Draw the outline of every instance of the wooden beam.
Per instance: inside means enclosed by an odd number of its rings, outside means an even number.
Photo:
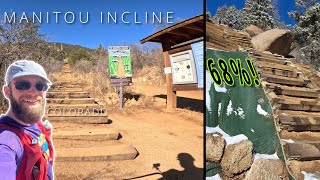
[[[176,24],[176,25],[171,26],[158,32],[147,37],[139,41],[142,43],[142,44],[146,42],[151,41],[155,38],[162,35],[174,30],[188,25],[191,24],[195,23],[199,21],[203,21],[204,17],[203,15],[198,15],[200,16],[197,16],[193,18],[187,20]]]
[[[301,161],[316,160],[320,160],[320,143],[287,143],[285,146],[285,148],[287,153],[287,157],[290,159],[295,159]]]
[[[204,32],[203,28],[198,26],[190,25],[186,26],[181,27],[183,28],[188,29],[200,32]]]
[[[167,33],[172,34],[177,36],[181,36],[185,37],[189,39],[192,39],[192,36],[186,32],[177,32],[171,31]]]
[[[169,109],[173,109],[177,107],[177,96],[176,91],[173,90],[173,83],[172,74],[170,73],[171,74],[166,74],[166,78],[167,94],[167,108]],[[163,54],[164,59],[165,67],[171,67],[170,56],[169,58],[169,53],[170,52],[167,51],[163,52]],[[163,49],[167,49],[169,47],[166,47]],[[168,43],[167,46],[169,46]],[[164,44],[163,45],[164,47]]]
[[[182,84],[184,85],[180,84],[182,85],[173,85],[173,90],[176,91],[186,91],[199,90],[198,85],[196,84]]]
[[[191,45],[187,45],[185,46],[184,46],[176,48],[169,50],[169,54],[173,54],[179,52],[186,51],[187,50],[191,50]]]

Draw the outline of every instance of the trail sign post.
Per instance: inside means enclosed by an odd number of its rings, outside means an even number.
[[[111,86],[114,86],[119,87],[120,91],[120,108],[122,111],[123,105],[123,98],[122,100],[123,94],[123,86],[130,86],[132,83],[132,68],[131,63],[130,50],[129,46],[110,46],[108,47],[109,57],[109,62],[110,82]]]

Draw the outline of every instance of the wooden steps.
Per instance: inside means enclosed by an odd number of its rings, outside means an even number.
[[[282,128],[288,131],[320,131],[320,115],[319,117],[315,117],[304,115],[290,115],[280,114],[277,119],[282,126]]]
[[[273,99],[274,104],[281,110],[288,110],[301,111],[305,111],[320,112],[320,103],[319,99],[312,99],[302,98],[298,98],[287,96],[279,96],[275,99]]]
[[[47,120],[48,118],[50,122],[61,122],[61,123],[65,122],[89,124],[108,124],[110,123],[107,115],[103,116],[71,116],[51,115],[53,116],[47,115]]]
[[[124,144],[118,141],[120,134],[119,132],[113,129],[109,125],[113,121],[108,119],[108,113],[104,103],[98,103],[96,99],[90,97],[90,93],[82,89],[81,85],[70,81],[66,77],[72,77],[72,72],[66,63],[63,71],[68,75],[62,75],[63,79],[58,82],[54,83],[52,87],[47,94],[47,100],[46,113],[43,119],[48,119],[53,125],[53,127],[57,126],[61,128],[55,129],[52,136],[53,140],[59,141],[63,141],[63,144],[71,144],[67,147],[58,145],[55,147],[56,163],[63,162],[110,161],[117,160],[133,160],[138,154],[137,150],[132,145]],[[81,123],[82,125],[80,129],[66,129],[64,124],[67,124],[67,128],[73,123]],[[78,142],[83,141],[74,147],[74,142]],[[84,144],[91,144],[88,146],[82,144]]]
[[[59,162],[60,161],[71,161],[75,162],[80,161],[80,162],[93,161],[104,161],[125,160],[131,160],[135,158],[138,154],[137,150],[133,147],[130,145],[111,145],[113,146],[95,147],[71,148],[70,147],[64,148],[60,148],[56,149],[55,154],[56,152],[56,156],[55,160]]]
[[[319,98],[319,90],[307,88],[299,87],[293,87],[282,85],[280,85],[272,83],[269,83],[265,85],[268,89],[272,89],[275,93],[275,94],[279,95],[283,95],[299,97],[312,98]]]
[[[292,159],[302,161],[319,160],[320,158],[320,143],[287,143],[286,145],[285,143],[286,155],[289,159]]]
[[[240,46],[241,47],[250,48],[252,47],[252,44],[250,38],[245,35],[239,33],[232,30],[227,27],[221,26],[208,22],[206,22],[206,43],[207,47],[212,48],[223,50],[238,50]]]
[[[256,67],[259,74],[262,79],[262,83],[273,106],[276,123],[280,132],[279,134],[281,139],[285,138],[282,142],[286,159],[289,164],[293,161],[297,161],[302,163],[320,161],[320,111],[319,90],[309,85],[310,80],[306,77],[300,71],[289,59],[281,57],[280,55],[268,54],[256,51],[254,52],[251,51],[253,62]],[[297,174],[304,170],[302,167]],[[295,171],[293,168],[291,171]]]
[[[47,97],[48,98],[89,98],[89,93],[87,92],[48,92]]]
[[[285,135],[285,137],[293,140],[293,143],[287,142],[282,142],[286,159],[290,169],[290,163],[295,162],[319,165],[320,155],[320,106],[318,86],[314,86],[315,76],[311,74],[302,74],[307,71],[302,71],[299,65],[292,63],[291,59],[278,55],[265,52],[260,52],[256,50],[248,48],[247,50],[252,60],[261,79],[261,83],[265,89],[274,109],[275,120],[279,130],[280,139]],[[224,26],[220,26],[206,23],[208,41],[206,43],[207,47],[212,47],[218,50],[223,50],[227,51],[236,50],[241,46],[249,42],[238,33]],[[304,167],[297,168],[290,171],[297,171],[295,175],[303,171],[310,172]],[[319,167],[308,167],[318,171],[320,170]]]
[[[88,109],[91,111],[93,111],[98,110],[104,108],[102,107],[98,104],[53,104],[51,103],[47,105],[47,108],[50,109],[59,109],[63,110],[78,109],[83,109],[84,111]]]
[[[95,103],[95,99],[93,98],[74,98],[70,99],[62,98],[47,98],[47,103],[54,104],[91,104]]]
[[[311,81],[300,78],[293,78],[280,76],[267,74],[261,73],[260,75],[262,79],[268,82],[280,84],[287,85],[303,87],[307,87],[305,86]]]
[[[90,129],[70,130],[60,130],[54,133],[53,136],[54,139],[63,139],[82,140],[92,140],[96,141],[111,140],[117,140],[119,136],[119,132],[116,131],[116,130],[108,128],[90,128]]]

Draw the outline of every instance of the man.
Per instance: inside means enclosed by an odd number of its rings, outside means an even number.
[[[51,141],[51,126],[47,120],[43,123],[41,120],[45,111],[46,97],[46,93],[50,85],[52,84],[48,79],[47,75],[42,66],[33,61],[25,60],[19,60],[10,65],[6,73],[5,80],[5,84],[3,87],[3,93],[10,104],[9,108],[6,114],[0,117],[0,179],[10,180],[17,179],[53,179],[53,147]]]

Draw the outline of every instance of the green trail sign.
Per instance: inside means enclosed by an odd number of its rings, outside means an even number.
[[[111,86],[120,86],[120,84],[123,86],[127,86],[132,84],[132,68],[131,63],[130,50],[129,46],[110,46],[108,47],[109,57],[109,62],[110,82]]]

